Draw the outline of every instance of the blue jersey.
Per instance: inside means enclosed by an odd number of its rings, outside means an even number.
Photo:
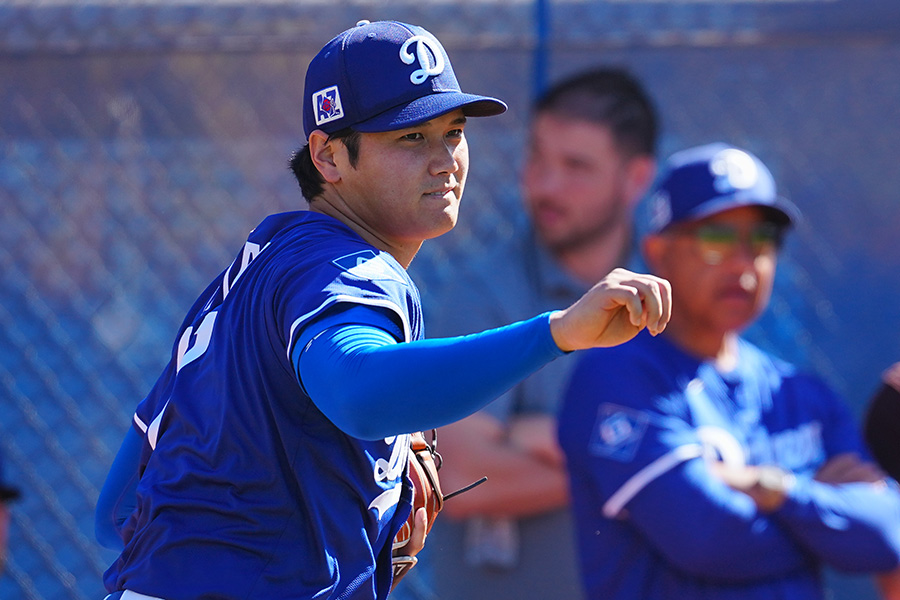
[[[292,343],[309,322],[343,306],[364,304],[386,310],[396,323],[398,342],[420,339],[423,333],[419,293],[403,268],[391,256],[372,247],[344,225],[329,217],[309,211],[270,216],[254,230],[232,265],[210,285],[189,312],[177,336],[171,361],[146,399],[137,408],[133,424],[145,437],[136,509],[124,528],[125,550],[104,576],[109,591],[126,589],[168,599],[385,598],[389,590],[391,541],[410,511],[410,488],[403,483],[408,456],[408,435],[369,442],[347,436],[322,415],[298,383],[291,360]]]
[[[829,485],[812,480],[814,474],[833,455],[850,452],[866,456],[852,418],[840,400],[819,379],[798,372],[741,339],[737,369],[727,373],[685,354],[662,336],[654,338],[645,333],[621,347],[586,352],[575,371],[560,417],[559,434],[569,466],[583,577],[590,599],[820,599],[824,597],[819,568],[824,564],[851,571],[872,571],[893,568],[900,552],[900,498],[895,485],[851,484]],[[733,490],[713,476],[706,463],[712,459],[736,465],[776,464],[796,475],[797,481],[783,507],[769,515],[759,512],[749,496]]]

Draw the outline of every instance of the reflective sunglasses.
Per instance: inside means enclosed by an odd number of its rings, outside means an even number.
[[[777,252],[783,241],[785,233],[785,227],[771,222],[765,222],[748,227],[739,227],[735,225],[720,223],[711,223],[674,229],[673,233],[692,237],[697,242],[697,247],[704,262],[711,265],[717,265],[734,256],[741,245],[748,250],[751,256],[756,257]]]

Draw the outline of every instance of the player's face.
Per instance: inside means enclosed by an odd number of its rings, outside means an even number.
[[[615,229],[630,224],[630,216],[634,201],[629,180],[631,160],[620,152],[608,127],[586,121],[569,119],[552,113],[540,113],[533,121],[522,177],[524,203],[537,233],[543,242],[554,251],[563,251],[587,245],[607,235]]]
[[[466,119],[461,109],[414,127],[394,131],[362,134],[357,165],[353,168],[346,168],[341,172],[340,194],[367,228],[390,246],[414,244],[443,234],[455,226],[468,168],[468,148],[464,133]]]
[[[674,309],[672,320],[687,330],[708,332],[717,335],[744,329],[764,310],[769,300],[774,280],[777,253],[783,231],[765,219],[764,211],[756,207],[742,207],[729,210],[699,221],[677,226],[672,231],[650,239],[645,247],[647,257],[659,275],[668,279],[672,283]]]

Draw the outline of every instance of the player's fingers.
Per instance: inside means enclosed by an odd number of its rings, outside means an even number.
[[[819,481],[827,483],[833,483],[841,480],[848,469],[856,460],[855,456],[850,453],[843,453],[835,456],[828,460],[817,472],[814,478]]]
[[[618,310],[620,306],[624,306],[628,314],[630,323],[636,327],[642,327],[644,319],[644,304],[641,291],[637,282],[629,281],[620,283],[608,290],[608,296],[611,311]]]
[[[651,334],[656,335],[663,331],[671,315],[671,291],[668,281],[651,275],[645,275],[645,282],[651,293],[645,296],[645,308],[647,309],[646,324]]]
[[[637,326],[647,326],[654,335],[661,331],[667,321],[668,307],[668,293],[661,279],[648,275],[641,275],[626,283],[638,294],[641,303],[639,307],[640,315],[632,315],[632,323]],[[635,320],[634,316],[640,316],[639,320]]]
[[[420,507],[416,511],[413,522],[413,527],[411,532],[409,541],[405,549],[404,555],[414,556],[424,548],[427,526],[427,511],[424,507]]]
[[[821,482],[832,484],[858,482],[873,483],[883,480],[886,476],[876,464],[861,460],[855,453],[843,453],[828,460],[816,473],[815,479]]]
[[[670,281],[657,277],[662,307],[660,318],[656,324],[655,329],[651,329],[651,333],[656,336],[665,329],[672,315],[672,293]]]

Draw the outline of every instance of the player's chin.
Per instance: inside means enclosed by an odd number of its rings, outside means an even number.
[[[720,328],[727,331],[743,331],[753,323],[759,316],[761,312],[758,306],[746,303],[723,303],[718,306],[716,310]]]
[[[440,223],[435,225],[422,235],[422,239],[433,239],[451,231],[455,227],[457,220],[454,215],[454,218],[445,220]]]
[[[451,202],[440,209],[436,209],[429,220],[428,231],[423,235],[423,239],[431,239],[444,234],[452,230],[456,225],[458,221],[458,212],[459,206],[458,202]]]

